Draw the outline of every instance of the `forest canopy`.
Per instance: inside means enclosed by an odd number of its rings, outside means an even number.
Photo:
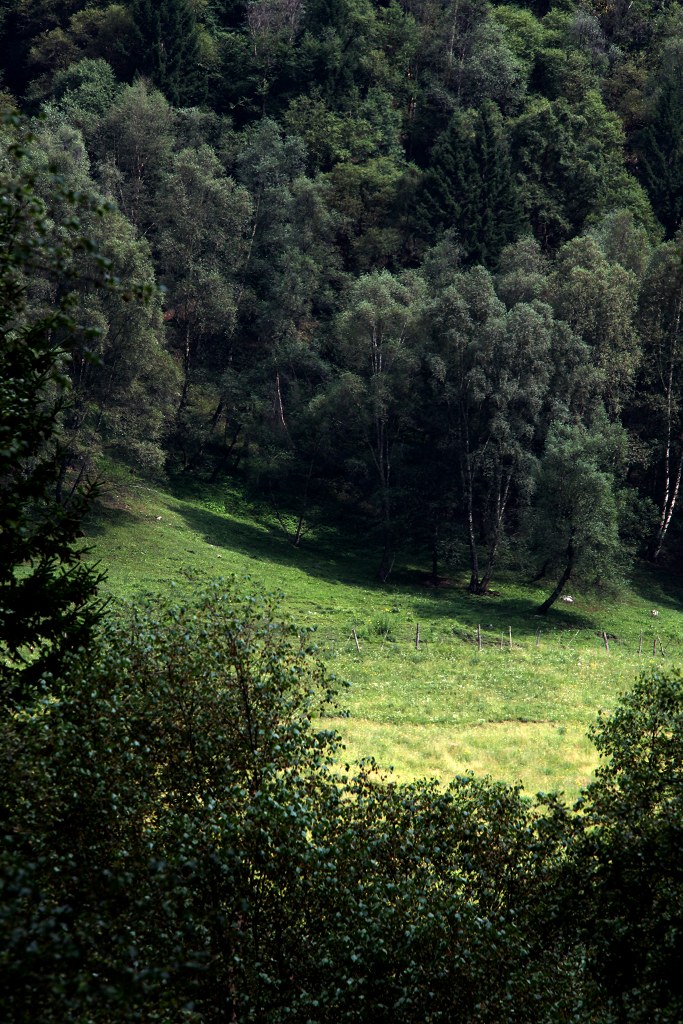
[[[512,4],[353,0],[240,2],[23,3],[3,4],[0,36],[6,106],[18,105],[30,119],[34,142],[26,149],[38,190],[50,208],[49,174],[58,173],[66,188],[88,194],[108,211],[89,227],[126,287],[155,293],[147,305],[126,306],[81,286],[80,316],[99,336],[96,362],[71,362],[72,401],[63,426],[69,471],[86,472],[105,455],[127,460],[144,474],[183,473],[211,481],[233,474],[303,523],[311,505],[325,505],[332,517],[352,517],[376,539],[376,572],[385,579],[399,550],[424,559],[435,575],[466,550],[472,591],[486,593],[500,557],[513,546],[553,584],[578,576],[588,583],[620,574],[636,551],[658,560],[667,549],[681,482],[681,264],[683,28],[677,4]],[[577,475],[569,520],[555,493],[560,440],[591,471]],[[575,517],[597,500],[602,528],[591,538]],[[34,287],[36,304],[49,298],[45,284]]]
[[[0,174],[0,694],[0,938],[0,1006],[7,1021],[299,1022],[673,1024],[681,1020],[681,808],[683,685],[679,672],[648,674],[592,732],[602,765],[577,804],[467,775],[442,788],[428,781],[399,786],[372,764],[341,764],[338,693],[307,634],[286,621],[272,597],[227,580],[198,585],[191,601],[172,592],[105,612],[80,541],[95,474],[120,459],[150,480],[169,475],[218,483],[230,476],[299,522],[288,538],[296,549],[312,506],[371,535],[380,580],[388,580],[399,551],[430,565],[433,579],[459,559],[472,594],[486,594],[504,557],[548,582],[547,613],[570,580],[603,587],[627,574],[635,556],[670,558],[680,537],[677,509],[683,464],[683,235],[683,18],[674,1],[495,4],[486,0],[130,0],[5,0],[0,6],[0,58],[3,74]]]

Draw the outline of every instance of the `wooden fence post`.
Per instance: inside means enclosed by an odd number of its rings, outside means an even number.
[[[609,646],[608,637],[606,631],[603,631],[603,636],[606,652],[609,653]]]
[[[482,647],[481,631],[481,627],[478,623],[477,630],[477,638],[478,650],[481,651]]]
[[[512,633],[511,626],[509,626],[509,649],[512,650],[513,648],[512,637]]]
[[[639,646],[638,651],[638,655],[642,655],[642,648],[643,634],[641,629],[640,633]]]
[[[418,652],[420,648],[420,627],[419,622],[416,627],[415,642],[415,648]]]
[[[353,630],[353,635],[357,650],[358,653],[360,653],[360,647],[358,637],[355,628]]]

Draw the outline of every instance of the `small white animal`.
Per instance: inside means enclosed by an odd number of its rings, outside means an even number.
[[[574,600],[572,596],[568,595],[563,595],[560,600],[566,603],[574,603]]]
[[[658,610],[653,609],[650,614],[651,614],[652,617],[657,617],[660,615],[659,614]]]

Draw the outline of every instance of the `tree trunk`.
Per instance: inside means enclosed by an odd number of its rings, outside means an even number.
[[[222,449],[220,455],[215,458],[213,468],[210,477],[210,482],[215,483],[221,473],[225,468],[232,454],[241,433],[241,426],[237,425],[234,429],[230,443],[228,443],[227,436],[227,429],[224,438]],[[239,456],[231,468],[235,471],[241,458]]]
[[[470,516],[468,519],[468,534],[470,551],[471,567],[471,572],[470,581],[468,587],[468,592],[478,595],[480,586],[479,573],[478,554],[476,544],[476,538],[474,537],[473,524]]]
[[[378,571],[378,578],[382,583],[386,583],[392,571],[395,559],[390,531],[388,526],[385,533],[385,542],[380,565]]]
[[[276,516],[286,538],[294,547],[298,548],[304,533],[305,521],[308,506],[310,482],[312,478],[315,461],[315,455],[310,462],[309,468],[304,487],[296,529],[293,536],[288,529],[283,519],[275,502],[275,498],[271,486],[270,493],[271,503]]]
[[[59,460],[59,468],[55,488],[55,499],[58,504],[63,504],[63,489],[68,466],[68,462],[66,454],[63,452]]]
[[[664,493],[662,499],[660,519],[656,536],[652,545],[651,560],[656,563],[661,551],[677,502],[683,468],[683,453],[680,458],[677,473],[672,467],[673,418],[674,394],[675,387],[674,374],[678,334],[680,326],[682,310],[682,300],[679,296],[669,362],[666,390],[667,410],[667,434],[665,450],[664,475]]]
[[[567,563],[564,571],[554,590],[551,594],[537,609],[537,614],[546,614],[560,596],[564,587],[569,580],[575,563],[575,553],[572,539],[570,540],[567,550]]]
[[[470,582],[468,586],[468,592],[475,594],[479,593],[480,580],[479,577],[479,568],[477,544],[475,533],[474,515],[473,508],[473,489],[471,471],[469,464],[469,455],[467,461],[467,526],[469,547],[470,551],[471,573]]]
[[[477,593],[481,595],[487,594],[501,539],[503,535],[503,524],[508,500],[513,469],[509,468],[504,481],[499,477],[495,515],[493,529],[488,541],[488,554],[486,568],[483,576],[479,583]]]
[[[487,567],[486,572],[479,582],[476,592],[477,595],[483,596],[487,594],[490,583],[491,573]]]
[[[186,322],[185,333],[183,348],[183,379],[179,404],[177,414],[179,415],[188,407],[189,395],[190,378],[192,359],[192,349],[191,332],[189,322]]]
[[[550,559],[546,559],[535,576],[531,578],[530,583],[535,583],[546,578],[550,564]]]
[[[660,521],[652,553],[652,561],[657,562],[677,503],[683,472],[683,454],[680,458],[675,478],[672,482],[669,464],[669,452],[667,449],[666,477],[665,494],[663,501]]]
[[[438,569],[439,553],[438,549],[439,533],[439,526],[438,521],[435,521],[432,526],[431,549],[431,561],[432,565],[431,578],[435,586],[438,584]]]

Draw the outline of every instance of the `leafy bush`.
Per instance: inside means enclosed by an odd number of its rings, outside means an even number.
[[[191,603],[151,599],[106,618],[90,651],[71,656],[51,693],[21,710],[7,711],[0,724],[2,838],[0,848],[0,1015],[5,1022],[194,1022],[251,1021],[344,1024],[365,1020],[389,1024],[541,1024],[619,1020],[631,1024],[679,1021],[683,1007],[677,977],[682,897],[680,869],[683,688],[680,675],[644,677],[614,715],[599,722],[595,744],[609,759],[574,813],[553,796],[531,802],[515,787],[464,776],[444,789],[429,781],[397,786],[370,762],[343,776],[335,766],[340,737],[321,723],[337,710],[335,688],[307,641],[310,636],[279,620],[274,601],[219,582],[201,588]]]
[[[3,800],[4,844],[2,850],[2,965],[6,980],[0,1000],[3,1020],[181,1019],[183,1006],[191,1019],[216,1019],[217,1006],[231,1005],[236,1013],[282,1001],[296,944],[291,922],[300,918],[310,838],[337,736],[313,725],[313,718],[332,703],[333,692],[322,668],[307,648],[307,637],[275,619],[273,605],[263,597],[244,597],[215,585],[198,595],[195,604],[162,606],[153,600],[105,623],[92,654],[72,660],[58,699],[46,699],[31,711],[4,719],[1,738],[6,784]]]
[[[641,1024],[652,1021],[675,1022],[683,1019],[683,985],[679,968],[683,954],[683,676],[676,670],[665,673],[654,671],[643,675],[612,715],[601,715],[591,734],[604,760],[584,798],[585,828],[572,856],[576,879],[577,918],[581,923],[580,941],[585,944],[588,989],[599,1010],[599,1019]]]
[[[499,1021],[511,999],[534,1021],[557,956],[543,917],[545,875],[555,856],[556,837],[537,833],[530,807],[517,790],[468,778],[456,781],[445,793],[429,782],[403,787],[388,783],[370,764],[348,779],[333,773],[332,757],[340,752],[338,736],[319,725],[335,706],[334,690],[305,635],[278,620],[272,601],[213,584],[186,605],[149,600],[106,621],[90,654],[73,658],[55,695],[3,720],[0,741],[6,784],[1,805],[4,827],[1,855],[2,1019],[52,1021],[175,1020],[357,1021],[369,1013],[374,1021]],[[553,993],[562,987],[553,973]]]

